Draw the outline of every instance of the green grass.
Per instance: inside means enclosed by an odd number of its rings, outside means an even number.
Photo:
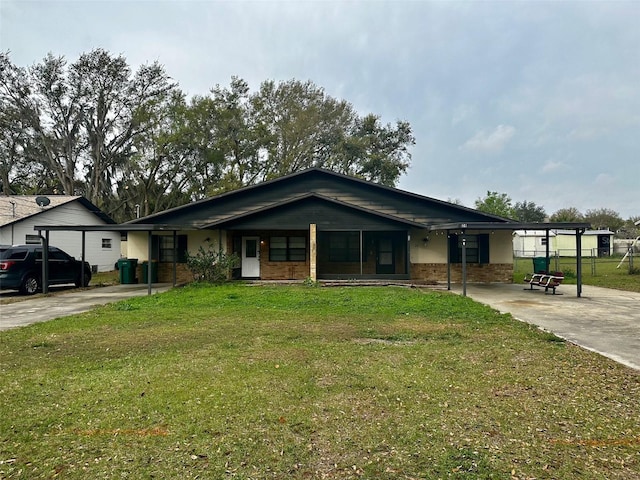
[[[633,274],[630,274],[629,263],[627,259],[618,269],[622,257],[605,257],[603,258],[582,258],[582,284],[635,292],[640,292],[640,258],[635,258]],[[575,284],[577,270],[576,259],[572,257],[559,257],[557,264],[555,258],[551,258],[550,270],[557,270],[565,273],[564,283]],[[521,283],[525,275],[533,270],[532,260],[527,258],[514,259],[514,283]]]
[[[114,271],[100,272],[94,273],[91,280],[90,285],[94,286],[115,285],[120,283],[119,271],[113,270]]]
[[[630,479],[640,477],[640,379],[638,373],[460,296],[442,292],[386,287],[334,288],[231,286],[210,287],[197,285],[101,307],[92,312],[0,333],[0,478],[131,478],[348,479],[450,479]]]

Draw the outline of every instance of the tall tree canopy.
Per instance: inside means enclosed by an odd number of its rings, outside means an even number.
[[[475,208],[480,211],[491,214],[500,216],[506,218],[511,218],[515,217],[511,198],[505,193],[500,193],[493,191],[487,191],[487,195],[483,198],[480,198],[475,201]]]
[[[152,213],[211,195],[316,166],[391,186],[395,185],[408,168],[411,160],[410,148],[415,142],[410,125],[403,121],[384,125],[376,114],[360,116],[349,102],[331,97],[311,81],[264,81],[253,94],[246,81],[233,76],[228,87],[217,85],[206,95],[187,99],[158,63],[143,65],[134,73],[123,56],[96,48],[69,65],[65,58],[51,54],[27,69],[12,65],[8,53],[0,53],[0,180],[3,193],[49,193],[82,194],[120,222],[132,218],[138,204],[143,215]]]
[[[552,222],[584,222],[584,216],[577,208],[573,207],[568,207],[557,210],[554,214],[551,215],[550,220]]]
[[[591,223],[593,229],[608,229],[615,232],[622,228],[625,222],[620,216],[619,213],[613,210],[605,208],[598,209],[588,210],[585,213],[585,221]]]
[[[516,203],[513,209],[513,218],[521,222],[544,222],[546,218],[546,213],[543,207],[537,205],[533,202],[524,200],[524,201]]]

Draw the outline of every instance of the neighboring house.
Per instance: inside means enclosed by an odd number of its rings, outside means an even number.
[[[461,206],[313,167],[307,170],[158,213],[119,226],[123,228],[128,225],[127,256],[140,262],[150,259],[158,264],[158,281],[170,281],[174,274],[180,282],[194,279],[184,263],[187,252],[196,253],[201,245],[239,254],[242,263],[234,274],[236,278],[275,280],[302,279],[401,279],[426,282],[462,281],[511,283],[513,270],[512,232],[517,229],[530,228],[531,224],[518,223]],[[564,228],[584,228],[586,224],[563,224]]]
[[[612,252],[614,232],[607,230],[587,230],[583,233],[582,246],[582,256],[589,257],[598,257],[611,256]],[[555,230],[556,237],[556,241],[555,245],[558,256],[568,257],[572,257],[576,256],[575,238],[575,232],[570,230]]]
[[[538,257],[546,255],[547,247],[547,232],[543,230],[516,230],[513,234],[513,251],[515,257]],[[607,230],[585,230],[582,234],[581,255],[587,257],[599,257],[608,256],[612,254],[614,232]],[[576,230],[554,229],[549,231],[548,239],[550,255],[565,257],[576,257]]]
[[[0,196],[0,244],[10,245],[27,243],[28,236],[39,235],[33,228],[37,225],[105,225],[114,224],[114,221],[84,197],[78,196],[48,195],[50,196]],[[87,232],[85,240],[85,260],[91,264],[94,271],[106,271],[114,269],[114,265],[121,256],[120,245],[121,234],[116,231],[102,231],[100,232]],[[48,231],[50,245],[58,247],[79,260],[82,255],[82,236],[79,232],[65,231]]]

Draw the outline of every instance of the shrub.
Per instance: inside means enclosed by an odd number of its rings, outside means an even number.
[[[228,254],[220,249],[216,249],[211,245],[206,249],[202,246],[200,246],[197,253],[192,255],[187,252],[187,265],[189,269],[193,274],[196,281],[203,281],[215,283],[219,283],[227,281],[231,278],[231,270],[240,266],[240,259],[237,254]]]

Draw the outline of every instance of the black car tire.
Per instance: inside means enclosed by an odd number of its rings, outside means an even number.
[[[20,288],[20,293],[27,295],[32,295],[36,293],[40,288],[40,283],[39,279],[36,275],[32,274],[28,274],[25,278]]]
[[[84,272],[84,287],[88,287],[91,277],[88,273]],[[82,283],[82,279],[79,275],[74,283],[77,288],[81,288],[83,286]]]

